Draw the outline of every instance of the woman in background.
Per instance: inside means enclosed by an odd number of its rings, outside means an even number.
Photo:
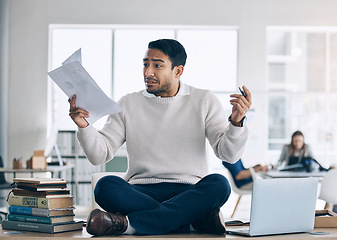
[[[309,157],[313,158],[313,154],[310,145],[306,144],[304,140],[304,136],[302,132],[300,131],[296,131],[292,134],[291,143],[284,146],[281,153],[280,157],[276,165],[276,168],[282,168],[286,166],[298,163],[300,163],[302,158],[305,157]],[[299,162],[293,162],[293,159],[297,159],[291,157],[297,157],[298,161]]]
[[[232,176],[233,179],[236,186],[241,189],[246,190],[252,190],[253,186],[253,179],[250,170],[244,167],[241,159],[239,159],[236,163],[232,164],[224,161],[222,161],[222,163],[229,171]],[[253,167],[252,167],[255,172],[259,172],[264,171],[262,172],[267,172],[269,168],[267,165],[263,166],[260,164],[258,164]]]

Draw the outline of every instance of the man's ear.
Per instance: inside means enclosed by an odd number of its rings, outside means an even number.
[[[177,78],[179,78],[182,74],[184,70],[184,67],[181,65],[177,66],[176,66],[174,70],[174,72]]]

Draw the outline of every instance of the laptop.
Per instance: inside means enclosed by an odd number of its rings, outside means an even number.
[[[246,236],[258,236],[279,234],[296,233],[312,231],[314,227],[315,212],[317,195],[318,182],[318,178],[283,178],[279,179],[260,179],[254,180],[251,204],[250,221],[250,225],[239,229],[226,230],[228,234],[232,234]]]

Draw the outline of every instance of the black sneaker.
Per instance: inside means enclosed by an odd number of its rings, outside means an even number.
[[[193,223],[192,222],[192,227],[198,232],[203,233],[220,234],[224,234],[226,233],[225,224],[223,218],[223,217],[219,208],[216,208],[207,214],[207,215]]]

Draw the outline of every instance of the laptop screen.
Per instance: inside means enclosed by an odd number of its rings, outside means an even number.
[[[307,232],[313,230],[317,195],[318,179],[316,178],[283,178],[281,179],[259,179],[254,181],[251,206],[250,227],[250,236],[302,232]]]

